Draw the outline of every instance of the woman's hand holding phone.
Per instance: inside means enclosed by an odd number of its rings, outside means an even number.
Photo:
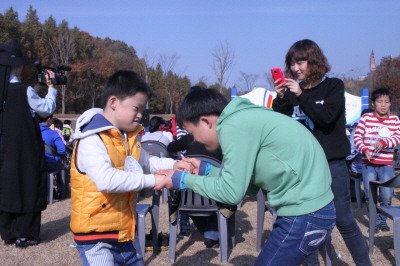
[[[293,93],[294,93],[296,97],[299,97],[302,92],[301,88],[299,84],[299,83],[292,79],[287,79],[287,81],[284,85],[285,87]]]

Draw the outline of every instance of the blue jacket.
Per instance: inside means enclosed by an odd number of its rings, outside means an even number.
[[[50,146],[60,154],[65,154],[66,152],[66,147],[62,141],[59,135],[54,130],[50,129],[47,125],[41,124],[40,125],[39,123],[43,141]],[[60,158],[56,156],[54,156],[45,151],[46,163],[49,164],[57,162],[61,159]]]

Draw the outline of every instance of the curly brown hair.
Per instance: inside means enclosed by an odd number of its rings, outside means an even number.
[[[331,68],[329,64],[327,59],[318,45],[313,41],[308,39],[304,39],[296,42],[291,46],[286,55],[285,62],[285,76],[291,78],[295,78],[295,76],[292,72],[290,67],[292,62],[301,61],[307,61],[308,65],[307,73],[305,81],[310,82],[318,80],[322,78]]]

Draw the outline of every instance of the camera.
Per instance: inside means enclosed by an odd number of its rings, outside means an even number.
[[[65,71],[71,71],[72,67],[65,65],[58,65],[53,68],[53,67],[42,66],[41,61],[41,59],[38,59],[34,64],[38,72],[37,77],[37,82],[42,84],[46,84],[46,78],[45,76],[47,75],[46,70],[50,70],[54,72],[55,76],[51,80],[52,84],[57,85],[63,85],[67,84],[67,76],[65,75]]]

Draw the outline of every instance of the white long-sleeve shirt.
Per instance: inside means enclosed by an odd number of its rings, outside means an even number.
[[[54,112],[56,108],[56,98],[58,91],[54,88],[48,88],[48,92],[45,98],[41,98],[37,93],[34,88],[33,89],[30,85],[27,90],[27,95],[28,103],[31,109],[31,113],[33,118],[37,112],[41,117],[47,117],[54,113]],[[19,82],[18,78],[14,75],[10,75],[10,83],[14,83]]]

